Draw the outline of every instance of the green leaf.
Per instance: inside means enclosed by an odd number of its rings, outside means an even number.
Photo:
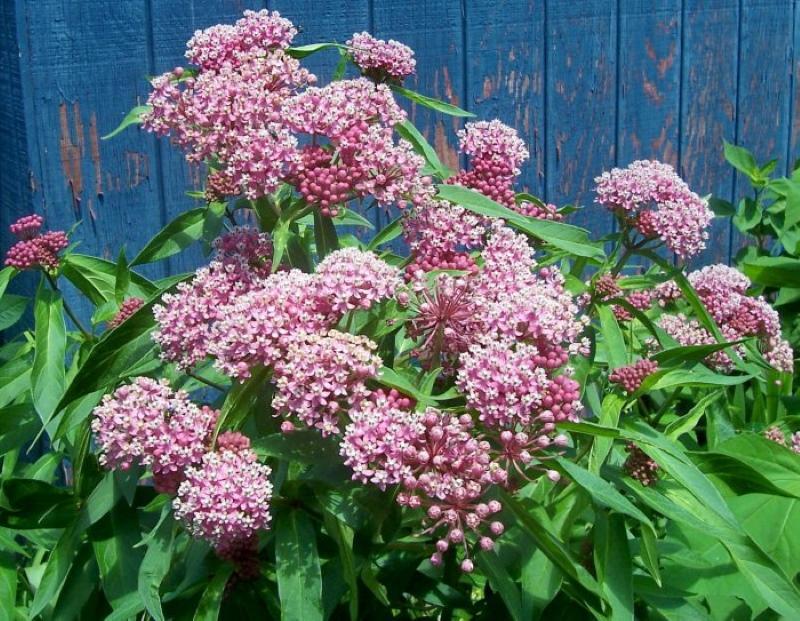
[[[339,248],[338,236],[334,225],[330,217],[324,216],[318,209],[314,209],[314,231],[317,255],[320,261],[332,252]]]
[[[603,338],[602,343],[610,369],[615,369],[626,365],[628,361],[628,355],[624,337],[619,325],[611,309],[608,305],[599,305],[597,308],[598,316],[600,323],[600,331]]]
[[[621,414],[625,401],[622,397],[614,393],[610,393],[604,398],[602,403],[599,423],[605,427],[610,427],[614,428],[618,426]],[[606,437],[597,437],[593,443],[589,459],[589,470],[597,475],[609,454],[613,445],[613,439]]]
[[[226,207],[226,203],[214,202],[210,202],[205,210],[203,225],[202,238],[204,245],[204,251],[206,255],[211,253],[213,241],[221,234],[223,227],[223,219],[225,215]]]
[[[526,217],[503,206],[475,191],[455,185],[439,184],[437,188],[439,197],[462,206],[471,211],[480,215],[503,219],[514,227],[555,247],[578,256],[604,260],[605,254],[600,244],[589,239],[589,233],[584,229],[567,224]]]
[[[9,620],[16,618],[15,606],[17,599],[17,564],[14,553],[5,551],[0,551],[0,616]]]
[[[349,612],[351,621],[357,621],[359,608],[358,587],[358,574],[355,563],[353,548],[353,530],[341,521],[330,511],[324,510],[323,515],[326,530],[336,543],[339,551],[339,557],[342,567],[342,571],[350,593]]]
[[[688,413],[681,417],[673,421],[665,428],[664,432],[666,436],[673,440],[677,440],[681,435],[691,432],[696,426],[705,413],[707,408],[725,393],[721,390],[717,390],[706,395],[692,407]]]
[[[403,231],[402,223],[403,219],[402,216],[394,220],[375,235],[369,243],[367,249],[370,250],[374,250],[380,246],[389,242],[401,235]]]
[[[64,258],[62,265],[62,274],[97,306],[110,302],[115,303],[116,291],[117,267],[115,263],[102,259],[85,255],[71,253]],[[130,295],[144,298],[148,298],[158,290],[157,286],[145,278],[134,272],[130,272],[130,280],[128,291]]]
[[[175,531],[174,522],[170,516],[169,506],[165,506],[161,520],[147,540],[147,549],[138,572],[138,592],[147,611],[151,617],[157,621],[164,621],[159,592],[161,583],[169,571],[172,558]]]
[[[446,179],[452,175],[452,171],[444,165],[433,147],[409,120],[405,120],[395,126],[395,131],[404,139],[409,142],[417,153],[423,157],[434,175],[442,180]]]
[[[227,583],[233,572],[233,566],[226,564],[219,568],[212,579],[208,583],[193,617],[194,621],[217,621],[219,614],[223,596]]]
[[[124,301],[131,282],[131,274],[125,253],[124,248],[120,250],[117,265],[115,279],[115,301],[119,306]]]
[[[276,570],[282,614],[282,621],[323,621],[322,593],[322,582],[319,557],[317,550],[315,530],[307,514],[300,510],[294,510],[286,514],[276,517],[275,538]]]
[[[444,114],[457,117],[474,117],[475,115],[456,106],[421,94],[397,85],[391,85],[392,91],[405,97],[414,103],[418,104]]]
[[[505,605],[511,619],[515,621],[524,621],[523,612],[521,606],[521,597],[519,589],[495,553],[481,551],[476,556],[478,567],[488,580],[492,590],[499,594]]]
[[[591,610],[597,610],[599,606],[599,599],[606,599],[601,593],[600,587],[595,580],[582,565],[573,558],[570,552],[548,526],[538,517],[528,510],[514,497],[501,489],[499,493],[504,508],[510,511],[516,519],[522,529],[531,537],[535,544],[564,574],[569,579],[574,582],[581,597],[581,603]]]
[[[785,257],[754,257],[743,262],[740,267],[745,274],[756,284],[778,288],[787,287],[800,288],[800,259]]]
[[[653,525],[647,516],[624,496],[610,483],[597,475],[586,470],[566,459],[559,458],[558,463],[571,479],[588,493],[594,501],[603,506],[633,518],[649,529],[654,530]]]
[[[75,554],[82,544],[76,521],[72,526],[64,530],[55,547],[50,554],[38,588],[35,593],[29,611],[30,618],[35,618],[50,604],[55,601],[66,579],[73,562]]]
[[[144,552],[141,548],[135,547],[141,536],[136,510],[123,503],[117,503],[115,507],[100,521],[91,530],[92,545],[102,580],[101,584],[107,599],[115,609],[126,603],[126,599],[137,593],[138,571]]]
[[[328,42],[330,43],[318,43],[299,46],[293,46],[286,49],[286,54],[293,58],[302,59],[317,52],[329,49],[347,49],[346,47],[340,44]]]
[[[749,177],[753,178],[757,176],[759,169],[754,157],[747,149],[731,144],[724,140],[724,155],[726,160],[735,168]]]
[[[733,204],[728,201],[718,197],[713,196],[708,199],[708,205],[717,217],[730,217],[735,216],[736,210]]]
[[[197,208],[183,213],[178,216],[154,236],[131,262],[131,266],[150,263],[170,257],[180,252],[203,237],[206,217],[206,208]]]
[[[541,613],[557,594],[560,589],[562,581],[562,573],[556,566],[541,550],[537,549],[531,542],[529,548],[531,550],[523,561],[520,580],[522,592],[521,603],[523,619],[539,619]],[[530,541],[526,536],[526,543]]]
[[[7,329],[19,321],[23,314],[26,308],[28,299],[24,296],[9,294],[0,296],[0,331]]]
[[[610,603],[612,620],[634,621],[633,601],[632,564],[624,519],[620,515],[614,514],[606,515],[602,513],[596,513],[594,531],[595,535],[594,540],[595,564],[598,579]]]
[[[649,357],[663,366],[669,366],[685,362],[700,362],[713,353],[744,342],[746,340],[737,340],[739,341],[717,343],[705,345],[694,345],[673,347],[657,352]]]
[[[234,384],[226,396],[218,418],[212,440],[212,445],[216,440],[217,435],[224,429],[237,429],[248,416],[259,406],[270,387],[269,380],[271,373],[269,369],[260,367],[252,372],[250,378],[243,382]],[[265,409],[267,404],[263,404]]]
[[[155,324],[152,314],[152,307],[156,300],[152,300],[141,307],[116,329],[106,332],[90,351],[87,357],[70,383],[59,404],[58,409],[65,407],[73,401],[91,393],[106,390],[129,377],[129,370],[141,364],[143,360],[156,357],[156,348],[151,338],[150,333]]]
[[[42,282],[34,300],[35,334],[35,346],[31,377],[33,403],[45,426],[59,410],[58,405],[66,385],[65,362],[66,338],[66,329],[63,313],[63,303],[60,295],[44,287]]]
[[[120,133],[130,125],[137,125],[142,123],[142,116],[152,110],[152,107],[148,105],[140,105],[133,108],[123,119],[116,129],[115,129],[110,133],[102,137],[103,140],[107,140],[114,137]]]
[[[3,296],[9,283],[18,272],[15,268],[9,267],[4,267],[0,272],[0,299]]]
[[[713,372],[703,367],[697,367],[693,369],[685,369],[681,368],[659,371],[646,378],[635,394],[637,396],[653,390],[663,390],[673,388],[732,386],[738,385],[749,381],[754,377],[750,375],[725,375]]]

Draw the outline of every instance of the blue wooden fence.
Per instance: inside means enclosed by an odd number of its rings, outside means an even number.
[[[186,166],[181,155],[165,143],[135,128],[110,141],[100,141],[148,91],[147,77],[182,63],[185,42],[195,29],[236,19],[246,7],[278,9],[301,28],[300,43],[328,40],[344,41],[354,31],[369,30],[381,38],[396,38],[417,50],[418,77],[411,87],[469,109],[486,118],[497,117],[519,129],[533,156],[524,169],[524,185],[550,202],[591,204],[592,179],[604,169],[639,158],[658,158],[675,164],[697,192],[730,198],[745,190],[721,159],[722,138],[749,146],[761,160],[776,155],[784,166],[798,156],[800,137],[800,53],[800,4],[795,0],[303,0],[6,0],[0,4],[0,223],[4,236],[9,220],[32,210],[45,214],[51,227],[69,228],[80,219],[82,249],[111,257],[124,242],[131,257],[158,228],[193,204],[184,191],[200,187],[200,171]],[[460,121],[412,109],[413,118],[450,164],[457,161],[454,136]],[[726,222],[718,222],[703,262],[729,260],[738,243]],[[610,231],[611,220],[602,210],[588,208],[573,219],[598,234]],[[198,257],[188,254],[152,269],[151,276],[189,269]],[[323,77],[331,74],[334,57],[312,56],[310,63]]]

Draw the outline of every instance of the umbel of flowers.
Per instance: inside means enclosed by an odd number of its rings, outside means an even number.
[[[473,551],[490,550],[505,528],[496,489],[513,490],[542,475],[557,484],[561,474],[547,460],[564,453],[571,441],[556,426],[582,417],[581,388],[571,362],[591,353],[586,305],[621,297],[643,312],[667,309],[659,325],[683,345],[714,341],[704,328],[680,318],[681,291],[669,283],[650,291],[624,294],[613,273],[597,276],[592,293],[577,298],[558,266],[538,262],[528,238],[497,218],[484,217],[438,197],[423,156],[395,131],[407,118],[391,90],[416,70],[412,51],[403,45],[355,33],[345,52],[363,76],[319,85],[290,47],[297,29],[277,13],[248,11],[238,22],[198,31],[188,44],[189,69],[178,68],[154,79],[143,127],[172,140],[191,161],[207,164],[206,198],[234,206],[242,203],[257,213],[261,229],[235,225],[215,241],[213,260],[151,306],[156,325],[153,335],[164,362],[188,374],[207,364],[236,383],[262,382],[271,399],[264,406],[284,434],[307,427],[335,444],[355,483],[393,489],[397,503],[421,521],[417,532],[431,537],[430,562],[438,566],[454,550],[465,573],[473,570]],[[157,491],[171,495],[174,514],[192,537],[203,539],[250,576],[259,533],[270,527],[273,492],[270,467],[262,462],[238,422],[232,429],[216,409],[197,405],[166,382],[139,376],[104,398],[91,421],[102,465],[110,469],[149,468]],[[598,202],[619,215],[629,247],[663,243],[683,258],[703,249],[711,212],[667,164],[638,162],[598,177]],[[513,129],[495,120],[467,123],[458,138],[467,166],[443,182],[474,190],[520,215],[554,221],[562,218],[555,206],[517,197],[515,186],[529,151]],[[688,277],[726,338],[757,337],[768,360],[781,371],[791,367],[791,355],[766,301],[744,295],[749,283],[717,266]],[[408,261],[379,255],[356,243],[328,252],[321,235],[332,219],[359,205],[401,209]],[[65,240],[40,236],[41,219],[14,224],[22,246],[8,255],[11,266],[55,269]],[[415,374],[430,373],[449,398],[437,400],[388,383],[381,366],[396,364]],[[609,380],[631,394],[658,365],[644,360],[613,371]],[[627,469],[646,485],[655,484],[657,465],[631,447]],[[315,243],[287,249],[286,231],[303,239],[308,215],[314,222]],[[130,298],[109,325],[112,329],[140,311],[141,300]],[[387,327],[395,349],[388,356],[367,326]],[[731,358],[717,351],[711,363],[729,369]],[[633,319],[625,307],[614,308],[621,321]],[[298,262],[299,250],[317,258]]]

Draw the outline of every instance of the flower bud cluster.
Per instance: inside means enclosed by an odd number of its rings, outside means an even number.
[[[19,239],[7,252],[5,258],[5,265],[19,270],[26,270],[40,267],[48,271],[55,271],[59,265],[59,258],[58,253],[67,247],[70,243],[65,232],[59,231],[40,232],[45,220],[35,213],[21,218],[10,225],[9,230]]]

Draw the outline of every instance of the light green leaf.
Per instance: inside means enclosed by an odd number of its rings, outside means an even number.
[[[156,621],[164,621],[159,592],[161,583],[170,569],[175,533],[174,522],[170,517],[169,506],[165,506],[161,519],[152,533],[147,539],[147,549],[138,572],[138,592],[147,611]]]
[[[63,303],[60,295],[46,288],[41,284],[34,300],[35,334],[35,348],[31,376],[33,403],[42,421],[46,425],[58,411],[58,405],[66,385],[65,361],[66,339],[66,329],[63,313]]]
[[[503,219],[514,227],[555,247],[578,256],[602,260],[606,257],[601,244],[591,241],[586,230],[567,224],[526,217],[503,206],[475,191],[455,185],[439,184],[437,188],[439,197],[462,206],[471,211],[480,215]]]
[[[405,97],[414,103],[418,104],[444,114],[457,117],[474,117],[475,115],[456,106],[424,95],[397,85],[391,85],[392,91]]]
[[[624,337],[619,325],[611,309],[608,305],[599,305],[597,308],[598,317],[600,322],[600,331],[603,338],[601,343],[606,355],[606,359],[609,364],[609,369],[615,369],[626,365],[628,361],[628,355]]]
[[[610,603],[611,609],[611,619],[617,621],[633,621],[634,617],[633,603],[632,562],[624,519],[617,514],[606,515],[602,513],[596,513],[594,531],[595,535],[594,540],[595,564],[598,579]]]
[[[152,107],[148,105],[140,105],[133,108],[123,119],[119,126],[110,133],[102,137],[103,141],[112,138],[120,133],[129,126],[141,124],[143,115],[152,110]]]

